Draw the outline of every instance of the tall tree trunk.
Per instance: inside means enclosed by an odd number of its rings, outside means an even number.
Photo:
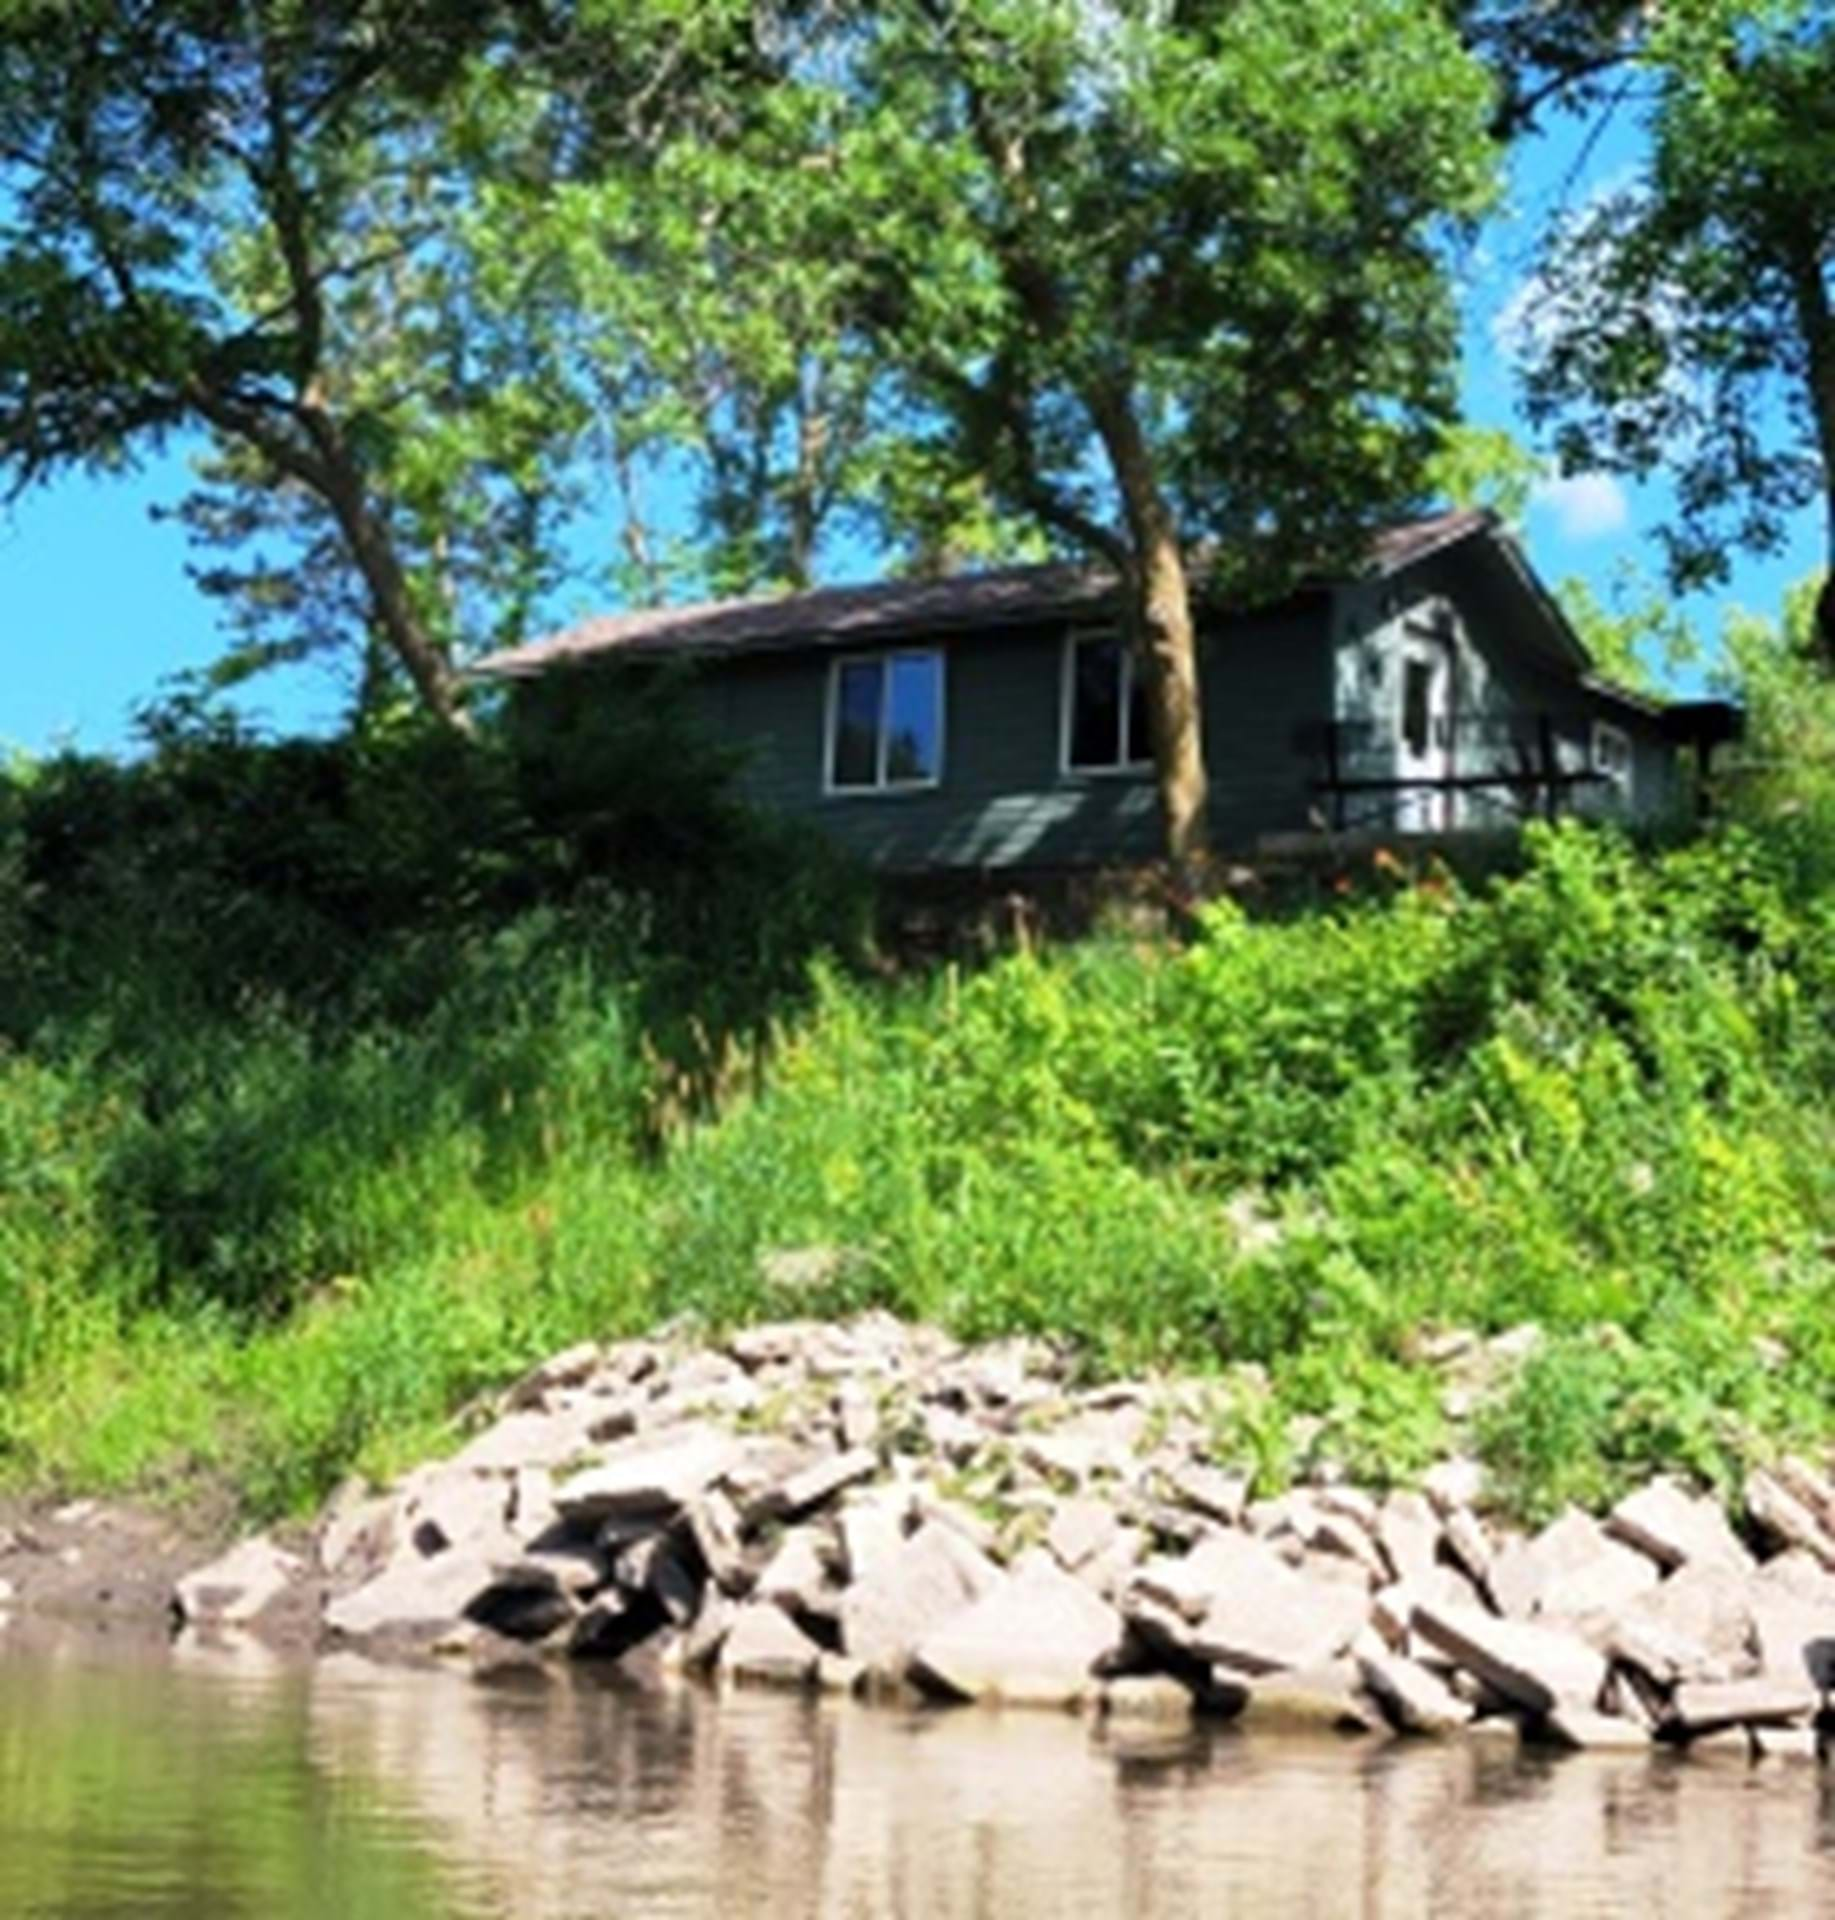
[[[1805,345],[1807,383],[1822,470],[1825,523],[1824,579],[1815,610],[1815,642],[1824,672],[1835,677],[1835,318],[1820,256],[1821,248],[1813,230],[1793,236],[1791,255],[1793,292],[1798,326]]]
[[[1159,487],[1147,444],[1128,395],[1109,393],[1092,398],[1091,409],[1121,496],[1134,552],[1133,574],[1126,584],[1130,597],[1134,648],[1144,678],[1157,781],[1165,825],[1167,855],[1182,885],[1198,883],[1211,851],[1207,771],[1204,763],[1196,638],[1189,581],[1175,517]]]
[[[321,415],[312,432],[323,470],[324,494],[369,594],[378,631],[404,667],[424,707],[440,723],[458,732],[471,733],[471,722],[464,709],[460,681],[445,652],[421,619],[388,531],[366,496],[361,473],[334,426]]]

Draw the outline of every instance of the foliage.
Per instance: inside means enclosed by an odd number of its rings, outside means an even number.
[[[881,1304],[983,1336],[1020,1328],[1069,1339],[1095,1371],[1178,1365],[1212,1377],[1218,1441],[1270,1484],[1328,1458],[1371,1478],[1406,1477],[1448,1440],[1438,1377],[1416,1359],[1422,1328],[1542,1326],[1545,1344],[1483,1417],[1482,1443],[1523,1511],[1606,1493],[1659,1462],[1723,1482],[1765,1445],[1831,1432],[1828,1243],[1835,1212],[1835,916],[1801,815],[1652,854],[1580,827],[1535,830],[1523,871],[1471,893],[1440,872],[1390,877],[1313,915],[1265,921],[1218,903],[1184,948],[1106,938],[887,985],[806,958],[844,920],[818,872],[787,866],[716,911],[549,862],[547,901],[518,896],[485,856],[415,900],[382,865],[346,937],[308,851],[276,883],[242,862],[255,840],[185,826],[174,783],[261,757],[247,742],[180,740],[128,772],[53,764],[5,788],[13,950],[41,962],[8,1004],[0,1097],[0,1255],[18,1280],[0,1307],[0,1437],[17,1475],[147,1486],[221,1474],[263,1511],[304,1501],[356,1462],[379,1469],[436,1440],[449,1411],[550,1347],[686,1313],[712,1322]],[[84,811],[123,813],[167,874],[180,847],[194,871],[173,918],[203,924],[193,942],[159,921],[152,882]],[[832,1249],[830,1280],[791,1309],[764,1256],[794,1246]],[[297,889],[321,975],[253,929]],[[96,929],[133,910],[149,943],[110,968]],[[74,855],[53,901],[34,862],[48,835]],[[289,749],[261,777],[297,780]]]
[[[1556,447],[1565,469],[1672,474],[1678,507],[1665,535],[1672,583],[1679,587],[1725,579],[1729,547],[1774,551],[1797,511],[1820,502],[1835,528],[1835,303],[1828,272],[1835,234],[1835,132],[1826,104],[1835,85],[1835,12],[1819,0],[1772,0],[1760,7],[1697,0],[1664,10],[1642,53],[1656,89],[1649,111],[1650,159],[1634,183],[1596,199],[1548,248],[1541,299],[1527,326],[1529,406],[1537,417],[1559,421]],[[1835,660],[1835,595],[1818,621],[1823,649]]]

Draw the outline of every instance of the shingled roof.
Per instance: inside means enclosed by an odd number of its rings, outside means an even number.
[[[526,678],[553,667],[614,654],[621,658],[651,658],[834,646],[1008,626],[1102,609],[1113,601],[1116,580],[1108,569],[1089,563],[1064,562],[1004,568],[937,579],[901,579],[861,585],[827,587],[769,598],[716,601],[595,616],[567,629],[484,659],[474,672],[489,677]],[[1365,575],[1378,578],[1496,525],[1488,511],[1455,510],[1383,529],[1371,539]]]

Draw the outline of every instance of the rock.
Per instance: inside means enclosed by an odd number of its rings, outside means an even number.
[[[1677,1687],[1665,1731],[1675,1737],[1693,1739],[1736,1725],[1790,1726],[1808,1721],[1816,1709],[1817,1697],[1804,1678],[1793,1682],[1768,1677],[1722,1683],[1685,1683]]]
[[[1229,1526],[1241,1525],[1247,1503],[1248,1483],[1246,1479],[1209,1466],[1191,1464],[1163,1475],[1167,1496],[1173,1501],[1205,1517]]]
[[[504,1558],[508,1507],[513,1487],[506,1475],[476,1473],[444,1462],[416,1471],[400,1484],[395,1530],[424,1558],[453,1549],[472,1547],[490,1550]]]
[[[742,1550],[738,1511],[724,1493],[715,1487],[690,1500],[684,1515],[688,1536],[710,1579],[726,1594],[741,1598],[752,1591],[756,1573]]]
[[[847,1588],[840,1602],[842,1650],[862,1661],[875,1678],[895,1681],[904,1678],[912,1650],[928,1633],[996,1589],[1002,1577],[998,1568],[959,1534],[938,1521],[929,1521],[905,1542],[886,1568]]]
[[[1604,1638],[1610,1651],[1662,1683],[1684,1680],[1727,1680],[1753,1671],[1756,1660],[1751,1582],[1716,1561],[1691,1562],[1618,1610]]]
[[[878,1457],[870,1448],[860,1447],[814,1461],[757,1495],[745,1508],[745,1521],[748,1526],[802,1517],[825,1504],[848,1487],[872,1478],[879,1469]]]
[[[905,1543],[904,1523],[909,1511],[908,1497],[901,1491],[871,1491],[843,1503],[836,1518],[841,1576],[848,1582],[863,1582],[880,1576],[888,1569]]]
[[[1648,1556],[1612,1538],[1590,1517],[1571,1507],[1529,1541],[1514,1542],[1495,1555],[1487,1579],[1490,1595],[1507,1618],[1530,1619],[1545,1615],[1574,1618],[1597,1612],[1613,1612],[1658,1583],[1658,1568]]]
[[[717,1587],[704,1587],[700,1610],[683,1632],[679,1648],[680,1661],[686,1671],[700,1671],[712,1667],[716,1661],[738,1612],[738,1606]]]
[[[538,1466],[554,1469],[576,1462],[593,1450],[590,1428],[604,1417],[604,1408],[569,1406],[550,1411],[545,1405],[508,1413],[472,1438],[443,1464],[449,1473],[507,1474],[521,1467]]]
[[[315,1550],[320,1570],[332,1580],[365,1577],[379,1568],[394,1550],[397,1502],[387,1494],[371,1492],[366,1482],[354,1476],[341,1483],[328,1502],[316,1534]]]
[[[1375,1536],[1393,1579],[1406,1581],[1426,1579],[1437,1564],[1440,1524],[1429,1500],[1418,1492],[1395,1490],[1386,1497],[1376,1517]]]
[[[793,1611],[812,1611],[829,1580],[823,1554],[824,1537],[816,1527],[804,1527],[788,1530],[759,1574],[756,1589],[758,1597]]]
[[[874,1446],[880,1435],[880,1419],[878,1405],[872,1392],[860,1382],[846,1381],[836,1390],[833,1405],[837,1433],[844,1449],[851,1450]]]
[[[608,1450],[601,1463],[569,1477],[556,1487],[554,1499],[558,1512],[573,1525],[588,1524],[632,1516],[669,1520],[699,1497],[739,1459],[743,1448],[732,1436],[708,1424],[687,1423],[632,1439]]]
[[[1692,1495],[1672,1478],[1659,1477],[1617,1502],[1606,1522],[1607,1531],[1650,1557],[1667,1572],[1693,1562],[1720,1564],[1738,1572],[1750,1571],[1752,1563],[1716,1501]]]
[[[678,1626],[692,1619],[699,1610],[702,1583],[695,1575],[677,1538],[670,1534],[654,1534],[623,1547],[613,1565],[613,1576],[620,1590],[630,1599],[647,1598],[665,1619]]]
[[[1804,1549],[1825,1567],[1835,1568],[1835,1538],[1831,1538],[1811,1510],[1769,1473],[1757,1469],[1748,1476],[1745,1488],[1745,1504],[1751,1520],[1766,1534],[1785,1547]]]
[[[1163,1674],[1115,1676],[1103,1682],[1099,1695],[1099,1707],[1108,1718],[1182,1723],[1191,1721],[1196,1708],[1191,1689],[1178,1680]]]
[[[1249,1682],[1241,1716],[1247,1724],[1263,1729],[1373,1731],[1388,1725],[1384,1711],[1364,1686],[1357,1662],[1340,1659],[1259,1677]]]
[[[1486,1477],[1482,1465],[1474,1459],[1455,1457],[1438,1463],[1423,1476],[1422,1490],[1443,1518],[1478,1505],[1484,1496]]]
[[[1193,1656],[1249,1675],[1320,1666],[1342,1653],[1368,1616],[1368,1594],[1362,1586],[1314,1581],[1293,1572],[1267,1544],[1243,1534],[1214,1535],[1184,1562],[1188,1584],[1176,1609],[1187,1621],[1202,1606],[1186,1637],[1186,1648]],[[1128,1591],[1153,1597],[1144,1567]]]
[[[411,1548],[397,1554],[380,1573],[352,1591],[329,1602],[322,1617],[327,1630],[339,1638],[361,1641],[403,1641],[419,1644],[453,1628],[463,1617],[468,1603],[492,1583],[499,1565],[516,1559],[516,1542],[505,1532],[494,1539],[423,1555]]]
[[[527,1643],[543,1640],[575,1621],[579,1607],[548,1566],[525,1560],[494,1570],[488,1582],[465,1603],[461,1615],[504,1639]]]
[[[1826,1476],[1797,1455],[1786,1455],[1776,1463],[1776,1477],[1812,1515],[1826,1537],[1835,1537],[1835,1487]]]
[[[1095,1697],[1098,1663],[1115,1653],[1123,1633],[1120,1615],[1042,1553],[1029,1554],[982,1599],[924,1635],[912,1652],[911,1673],[926,1688],[949,1697],[1013,1705],[1069,1707]]]
[[[554,1389],[580,1386],[599,1370],[605,1360],[605,1351],[597,1342],[587,1341],[565,1349],[532,1368],[510,1387],[502,1398],[506,1410],[515,1411],[537,1406]]]
[[[818,1656],[815,1678],[818,1689],[829,1694],[850,1695],[861,1690],[868,1676],[864,1663],[842,1654],[825,1651]]]
[[[725,1635],[719,1658],[722,1671],[741,1684],[804,1687],[814,1682],[822,1649],[799,1629],[781,1609],[765,1601],[752,1601],[741,1607]]]
[[[1481,1524],[1470,1511],[1462,1507],[1456,1507],[1444,1513],[1441,1539],[1450,1557],[1479,1587],[1486,1586],[1493,1557],[1492,1545]]]
[[[1046,1532],[1046,1545],[1065,1572],[1074,1573],[1104,1552],[1115,1541],[1119,1522],[1113,1508],[1101,1500],[1071,1499],[1057,1505]]]
[[[1535,1714],[1546,1715],[1563,1702],[1593,1707],[1606,1675],[1606,1662],[1592,1647],[1563,1633],[1523,1622],[1500,1620],[1472,1610],[1423,1604],[1416,1607],[1411,1630],[1508,1699]]]
[[[1557,1705],[1540,1723],[1540,1731],[1554,1743],[1575,1749],[1606,1751],[1650,1751],[1651,1735],[1647,1728],[1634,1720],[1587,1709],[1576,1704],[1564,1702]]]
[[[211,1563],[177,1581],[172,1604],[181,1620],[195,1626],[239,1626],[248,1624],[288,1592],[305,1571],[302,1560],[278,1547],[267,1534],[245,1540]]]
[[[1363,1687],[1381,1704],[1393,1723],[1402,1731],[1438,1736],[1458,1731],[1471,1720],[1473,1711],[1468,1703],[1459,1699],[1427,1667],[1386,1649],[1363,1648],[1356,1658]]]

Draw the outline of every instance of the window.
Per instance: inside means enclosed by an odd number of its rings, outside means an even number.
[[[1623,729],[1604,721],[1595,721],[1592,730],[1592,750],[1591,763],[1594,771],[1607,776],[1621,793],[1628,792],[1632,777],[1633,754],[1630,737]]]
[[[826,772],[826,790],[836,793],[865,793],[926,788],[938,784],[941,772],[943,713],[941,653],[929,649],[848,658],[834,662],[830,678]]]
[[[1430,660],[1410,656],[1405,662],[1402,696],[1401,729],[1403,741],[1409,754],[1416,759],[1425,757],[1430,750],[1432,730],[1432,698],[1435,668]]]
[[[1138,680],[1133,652],[1115,635],[1072,635],[1065,650],[1063,705],[1063,766],[1067,772],[1084,774],[1125,772],[1144,769],[1152,763],[1145,690]]]

